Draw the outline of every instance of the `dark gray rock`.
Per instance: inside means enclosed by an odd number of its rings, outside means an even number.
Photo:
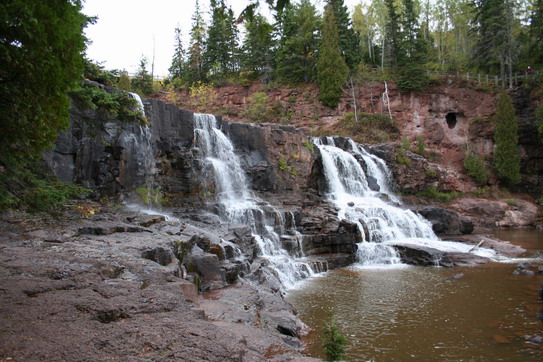
[[[407,264],[423,266],[442,266],[446,267],[461,266],[472,266],[487,263],[489,259],[472,254],[466,253],[448,253],[433,248],[416,245],[405,244],[392,245],[398,252],[402,261]]]
[[[431,222],[434,232],[438,235],[450,235],[469,234],[473,232],[474,227],[472,222],[455,211],[436,206],[428,206],[420,210],[418,210],[419,214]]]

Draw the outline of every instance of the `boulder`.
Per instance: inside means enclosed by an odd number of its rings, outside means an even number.
[[[437,235],[450,235],[469,234],[473,232],[474,228],[473,223],[465,217],[462,217],[458,212],[436,206],[428,206],[418,211],[419,214],[431,222],[433,230]]]
[[[410,244],[397,244],[392,246],[397,250],[400,255],[402,262],[413,265],[426,266],[442,266],[446,267],[461,266],[472,266],[487,263],[489,259],[468,253],[450,253],[441,251],[433,248]]]

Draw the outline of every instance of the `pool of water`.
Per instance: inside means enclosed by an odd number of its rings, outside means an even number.
[[[534,232],[531,250],[530,263],[536,275],[512,274],[518,263],[491,263],[477,268],[434,268],[414,267],[376,268],[368,269],[353,267],[335,270],[307,281],[300,288],[290,291],[287,298],[298,310],[303,321],[314,330],[306,337],[307,353],[311,356],[323,358],[321,345],[323,324],[327,312],[333,313],[343,334],[347,337],[348,343],[346,359],[350,361],[459,360],[496,360],[510,361],[543,359],[541,345],[528,340],[527,336],[543,335],[543,324],[536,316],[543,306],[538,299],[538,291],[542,278],[537,273],[537,266],[543,265],[543,260],[533,254],[543,249],[543,233]],[[509,239],[516,239],[515,234],[509,234]],[[462,272],[464,277],[452,278]]]

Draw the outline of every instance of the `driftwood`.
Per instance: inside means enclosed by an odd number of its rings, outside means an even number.
[[[484,240],[481,240],[478,244],[469,250],[468,253],[469,253],[480,247],[484,242]]]

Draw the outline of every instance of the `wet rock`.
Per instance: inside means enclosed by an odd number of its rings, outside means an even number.
[[[216,255],[203,252],[195,247],[192,252],[186,263],[187,271],[190,273],[196,273],[200,279],[199,288],[203,291],[221,288],[227,285],[224,271],[221,267],[218,257]]]
[[[421,215],[432,223],[432,228],[437,235],[451,235],[468,234],[473,233],[474,227],[472,222],[455,211],[436,206],[429,206],[417,211]]]
[[[151,260],[159,264],[164,266],[168,265],[177,259],[173,253],[171,249],[166,249],[162,247],[156,247],[156,248],[144,250],[141,255],[145,259]]]
[[[403,263],[424,266],[442,266],[446,267],[461,266],[472,266],[487,263],[489,259],[468,253],[450,253],[427,247],[417,245],[405,244],[399,244],[395,245],[392,245],[398,252]]]
[[[453,274],[452,279],[456,279],[456,280],[460,279],[464,277],[464,273],[458,273],[454,275]]]

